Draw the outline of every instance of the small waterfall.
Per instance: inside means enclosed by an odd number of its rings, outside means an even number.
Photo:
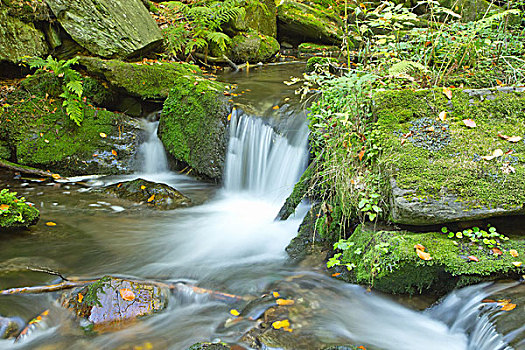
[[[147,174],[153,174],[164,173],[168,171],[168,163],[164,147],[157,135],[157,133],[159,122],[150,117],[144,122],[144,128],[147,134],[147,141],[142,144],[139,149],[138,158],[139,172]]]
[[[285,135],[278,134],[274,129],[260,118],[249,116],[238,110],[233,110],[230,128],[230,138],[226,160],[224,183],[225,189],[230,192],[247,191],[257,195],[280,198],[289,194],[304,169],[307,159],[307,148],[308,128],[304,122],[294,136],[289,138]]]

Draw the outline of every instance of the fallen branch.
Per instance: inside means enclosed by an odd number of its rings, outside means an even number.
[[[222,57],[218,57],[206,56],[204,54],[198,53],[194,53],[195,57],[197,57],[200,59],[206,60],[213,63],[225,63],[229,65],[237,72],[240,68],[226,56],[222,54]]]
[[[37,268],[29,267],[28,265],[27,269],[31,271],[37,272],[41,272],[56,276],[60,277],[63,281],[69,281],[69,279],[68,279],[58,272],[45,268]]]
[[[194,285],[190,285],[181,283],[177,283],[179,284],[170,285],[170,289],[174,292],[182,292],[190,290],[198,294],[206,294],[212,299],[220,301],[227,303],[235,303],[241,301],[246,301],[250,299],[248,297],[235,295],[198,287]]]
[[[37,294],[57,291],[79,287],[96,282],[97,280],[89,280],[87,281],[65,281],[57,284],[44,286],[23,287],[0,290],[0,295],[28,294]]]
[[[1,168],[5,168],[9,170],[15,171],[26,174],[35,175],[42,177],[48,177],[53,178],[54,176],[53,175],[57,176],[58,175],[54,174],[42,170],[29,167],[23,166],[4,160],[0,160],[0,166]]]

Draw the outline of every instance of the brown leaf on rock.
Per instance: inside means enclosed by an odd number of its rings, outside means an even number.
[[[426,261],[431,260],[432,260],[432,258],[429,253],[423,252],[422,250],[418,249],[416,249],[416,252],[419,258]]]
[[[417,244],[413,246],[415,247],[413,248],[418,249],[424,252],[425,251],[425,247],[424,246],[420,244]]]
[[[127,301],[132,301],[135,299],[135,295],[133,291],[127,288],[123,288],[119,290],[120,295],[122,298],[123,299]]]
[[[476,256],[470,255],[472,256],[468,256],[468,259],[471,261],[479,262],[479,260]]]

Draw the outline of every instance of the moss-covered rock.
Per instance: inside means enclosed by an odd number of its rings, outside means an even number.
[[[10,159],[20,164],[52,171],[66,176],[84,174],[113,174],[132,171],[134,158],[138,150],[138,140],[136,136],[140,131],[140,123],[124,115],[93,107],[86,103],[82,125],[78,127],[66,114],[63,108],[61,99],[56,96],[60,82],[51,74],[40,76],[32,77],[22,83],[7,98],[8,107],[4,107],[0,115],[0,140],[7,144],[12,153]]]
[[[336,58],[328,57],[312,57],[307,60],[306,71],[308,73],[317,72],[319,73],[324,71],[334,73],[337,71],[337,67],[334,65],[338,64],[338,60]]]
[[[0,192],[0,230],[9,229],[17,229],[26,228],[37,223],[39,219],[39,211],[31,205],[25,202],[25,197],[18,198],[16,192],[12,192],[7,189],[2,189]]]
[[[226,32],[235,34],[239,32],[245,32],[251,29],[271,37],[276,37],[277,33],[276,4],[274,0],[262,0],[264,1],[249,2],[244,6],[245,10],[245,16],[240,16],[234,20],[229,22],[225,27]]]
[[[353,269],[350,275],[349,281],[370,285],[379,290],[391,293],[407,293],[412,294],[426,292],[437,294],[442,294],[454,288],[496,278],[517,277],[523,273],[524,268],[515,266],[512,262],[523,262],[523,257],[525,253],[525,239],[511,239],[502,243],[498,246],[501,251],[501,255],[495,254],[492,250],[468,241],[448,238],[446,234],[440,232],[418,233],[403,231],[376,231],[369,227],[359,226],[348,240],[351,247],[346,250],[342,258],[344,263],[353,264]],[[424,246],[426,253],[430,254],[431,260],[424,260],[419,257],[414,246],[418,244]],[[519,256],[515,257],[509,253],[511,249],[517,250]],[[480,261],[473,261],[474,257]]]
[[[17,63],[25,56],[41,56],[50,51],[43,32],[35,28],[34,24],[25,22],[8,14],[8,9],[2,4],[0,10],[0,23],[3,23],[0,27],[0,62],[5,61],[13,63]]]
[[[141,179],[137,179],[131,181],[121,182],[105,187],[104,192],[115,195],[117,197],[144,204],[153,208],[167,210],[187,206],[191,203],[190,199],[175,189],[165,184],[157,183]]]
[[[278,7],[278,34],[280,42],[285,41],[296,44],[304,42],[309,42],[323,44],[337,44],[341,43],[343,36],[343,24],[339,17],[305,4],[289,0],[285,0],[280,3]]]
[[[396,223],[412,225],[426,225],[510,215],[525,214],[523,206],[525,202],[525,144],[522,138],[517,142],[509,142],[504,135],[525,137],[525,90],[508,88],[495,90],[453,90],[450,101],[441,90],[401,91],[380,92],[375,95],[375,112],[383,149],[382,163],[391,177],[391,220]],[[464,123],[465,118],[473,120],[477,126],[469,129]],[[439,112],[448,112],[444,121],[438,119]],[[495,153],[502,152],[498,157],[482,159]]]
[[[250,62],[255,63],[262,62],[266,62],[272,58],[280,49],[280,45],[275,38],[264,35],[257,32],[252,31],[247,33],[243,33],[235,36],[232,40],[229,56],[231,60],[237,63]]]
[[[224,84],[206,79],[203,75],[192,74],[178,77],[175,82],[164,105],[160,120],[158,134],[168,153],[183,165],[189,165],[195,173],[216,181],[221,181],[227,144],[227,135],[226,130],[228,115],[231,108],[224,95]]]
[[[295,185],[293,190],[289,197],[286,200],[284,204],[281,208],[277,216],[278,220],[287,220],[290,216],[294,214],[297,207],[301,202],[307,195],[309,191],[311,186],[311,182],[315,164],[311,164],[304,172],[299,180]]]
[[[340,54],[342,50],[338,46],[330,45],[323,45],[312,43],[301,43],[298,47],[299,54],[304,56],[308,55],[323,56],[336,56]]]
[[[75,0],[45,0],[63,28],[76,42],[93,54],[103,57],[123,57],[138,56],[160,45],[162,41],[162,33],[141,0],[91,0],[87,1]]]

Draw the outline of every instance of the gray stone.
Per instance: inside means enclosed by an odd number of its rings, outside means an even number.
[[[156,23],[140,0],[45,0],[66,32],[79,44],[93,54],[105,57],[124,57],[137,56],[153,48],[162,42],[162,34]]]

